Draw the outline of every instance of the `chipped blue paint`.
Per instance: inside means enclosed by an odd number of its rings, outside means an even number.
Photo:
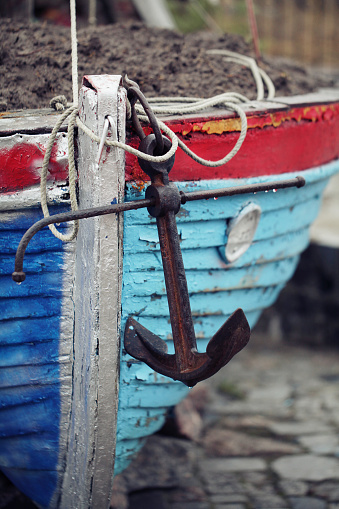
[[[24,212],[2,213],[0,225],[0,306],[1,310],[0,323],[0,467],[7,476],[31,498],[43,507],[48,507],[57,486],[58,480],[60,397],[59,390],[60,368],[59,335],[61,310],[63,254],[61,242],[50,235],[49,231],[44,231],[42,237],[36,236],[35,243],[28,247],[27,266],[28,279],[24,285],[17,285],[11,279],[14,263],[14,255],[18,242],[26,228],[41,217],[41,212],[36,208]],[[51,252],[46,257],[46,249]]]
[[[297,232],[293,232],[264,241],[253,243],[251,247],[241,258],[232,264],[232,267],[239,267],[265,263],[268,261],[265,253],[270,253],[271,259],[276,260],[298,256],[300,252],[306,248],[309,242],[309,228],[307,227]],[[220,255],[219,248],[225,246],[218,246],[218,248],[213,247],[205,249],[196,250],[192,249],[183,251],[183,259],[186,270],[210,270],[211,267],[225,269],[226,265]],[[151,252],[147,253],[142,253],[141,257],[139,253],[132,253],[128,255],[125,264],[129,267],[132,272],[137,265],[141,272],[148,270],[153,271],[161,269],[161,259],[160,252]]]
[[[289,257],[284,259],[264,264],[257,264],[250,267],[243,267],[235,268],[231,271],[210,269],[212,270],[203,269],[198,271],[192,269],[186,270],[187,281],[190,294],[202,292],[211,293],[216,291],[229,290],[266,286],[270,284],[274,277],[277,284],[282,283],[291,277],[295,260]],[[128,291],[134,289],[134,295],[139,296],[150,296],[154,295],[153,285],[157,285],[158,295],[165,295],[165,285],[163,271],[146,271],[138,272],[132,271],[127,274],[124,281],[124,285]]]
[[[283,285],[272,285],[263,287],[250,289],[232,290],[212,292],[204,292],[191,294],[190,303],[193,316],[213,315],[224,314],[231,314],[237,307],[241,306],[248,311],[252,311],[258,308],[265,308],[271,305],[275,300]],[[148,316],[169,316],[168,305],[166,296],[154,298],[147,296],[141,297],[130,297],[125,304],[125,310],[128,315],[141,317]],[[152,289],[156,290],[155,285]]]
[[[286,209],[285,208],[263,212],[254,238],[254,242],[270,239],[275,236],[281,235],[307,227],[317,216],[319,205],[319,199],[316,197]],[[221,219],[217,220],[199,221],[182,223],[178,221],[178,232],[180,236],[182,249],[188,249],[207,248],[213,246],[221,246],[225,244],[226,240],[227,219]],[[134,252],[141,252],[151,250],[159,250],[159,244],[156,225],[150,224],[144,225],[129,225],[124,245],[125,253]],[[228,198],[220,198],[219,201],[224,201]],[[249,202],[244,200],[243,207]],[[235,216],[230,215],[228,220]]]
[[[330,175],[339,170],[338,161],[302,173],[308,185],[301,189],[292,188],[275,192],[262,193],[186,203],[177,218],[178,228],[187,276],[192,312],[199,350],[204,351],[208,341],[234,310],[240,306],[244,309],[251,327],[255,324],[262,310],[274,302],[285,283],[293,274],[299,259],[299,255],[309,242],[308,229],[318,212],[321,194]],[[123,290],[122,295],[122,331],[128,315],[134,315],[140,323],[167,341],[171,354],[173,347],[158,238],[155,222],[144,209],[125,213]],[[141,437],[140,424],[146,418],[143,411],[154,412],[161,424],[161,415],[165,415],[164,401],[167,406],[176,404],[189,391],[186,387],[154,373],[150,368],[132,359],[123,350],[121,361],[121,378],[118,419],[118,442],[115,472],[118,473],[125,468],[135,452],[136,437]],[[227,241],[227,227],[229,220],[237,215],[250,201],[261,206],[262,215],[252,246],[241,258],[231,265],[226,264],[223,255],[224,248]],[[178,183],[179,188],[187,192],[198,189],[208,189],[239,185],[245,182],[240,180],[224,181],[223,180]],[[250,179],[245,183],[251,183],[290,178],[295,174]],[[144,196],[131,186],[127,186],[126,200],[139,199]],[[144,426],[144,436],[152,431]]]

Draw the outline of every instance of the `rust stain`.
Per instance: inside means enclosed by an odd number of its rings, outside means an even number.
[[[146,185],[146,182],[141,180],[135,180],[137,181],[133,181],[133,183],[131,185],[132,188],[136,190],[140,193],[143,191]]]
[[[159,419],[158,415],[153,417],[147,417],[145,422],[145,426],[146,428],[150,426],[153,422],[157,422]]]
[[[205,122],[201,130],[202,131],[208,134],[222,134],[223,132],[236,131],[241,131],[241,122],[239,118],[228,118],[230,119],[213,120]],[[195,126],[194,126],[193,130],[196,131]]]
[[[292,121],[300,122],[304,120],[314,122],[322,120],[331,120],[337,112],[339,113],[339,104],[332,104],[330,105],[317,105],[300,108],[293,108],[287,111],[280,111],[250,116],[248,118],[248,129],[261,128],[271,126],[276,128],[280,126],[285,122]],[[193,123],[185,122],[181,134],[186,135],[192,132],[200,132],[208,134],[222,134],[226,132],[241,131],[241,123],[239,118],[228,118],[226,119],[215,119],[202,122]]]

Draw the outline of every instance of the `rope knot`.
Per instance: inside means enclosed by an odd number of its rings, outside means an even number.
[[[50,104],[51,108],[54,108],[55,110],[60,112],[64,110],[67,106],[67,98],[63,95],[58,95],[60,96],[55,96],[55,97],[51,99]]]

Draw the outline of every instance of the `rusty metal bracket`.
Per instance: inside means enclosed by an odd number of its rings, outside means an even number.
[[[250,329],[244,313],[241,309],[236,310],[210,340],[205,353],[198,353],[186,279],[175,218],[175,214],[179,211],[180,205],[190,201],[291,187],[302,187],[306,181],[300,176],[291,179],[266,183],[187,193],[180,192],[176,186],[169,182],[168,174],[174,164],[174,155],[165,163],[151,163],[139,159],[140,166],[151,178],[151,185],[147,188],[145,199],[136,201],[58,214],[43,219],[34,224],[23,236],[17,250],[15,262],[15,270],[12,275],[13,281],[23,282],[26,276],[23,270],[23,262],[25,251],[30,240],[36,233],[49,224],[71,221],[147,207],[150,214],[156,218],[163,264],[175,350],[175,354],[168,354],[165,342],[130,317],[127,321],[124,338],[125,349],[132,356],[143,361],[156,371],[191,386],[213,375],[247,344],[250,336]],[[152,155],[160,151],[156,135],[150,135],[142,139],[140,150]],[[169,151],[170,141],[163,136],[163,152]]]

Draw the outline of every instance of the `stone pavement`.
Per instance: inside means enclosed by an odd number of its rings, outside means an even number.
[[[143,450],[126,471],[116,478],[111,507],[115,509],[339,509],[339,350],[312,349],[279,344],[268,346],[269,339],[255,334],[250,345],[216,376],[193,389],[189,398],[176,409],[174,418],[168,422],[164,433],[149,438]]]
[[[199,384],[185,401],[177,407],[162,433],[149,438],[143,450],[126,471],[116,478],[111,507],[115,509],[339,509],[339,350],[296,347],[280,343],[269,345],[270,338],[253,334],[250,345],[234,358],[229,365],[209,381]],[[0,509],[34,509],[34,505],[8,482],[5,477],[0,476]]]

